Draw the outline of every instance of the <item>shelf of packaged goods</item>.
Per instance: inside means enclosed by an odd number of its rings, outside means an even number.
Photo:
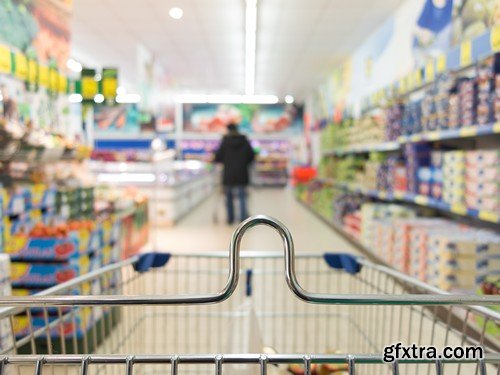
[[[376,199],[387,201],[398,201],[416,204],[420,206],[432,208],[440,211],[447,212],[462,216],[500,225],[500,215],[491,212],[469,208],[461,204],[452,204],[426,196],[399,191],[389,192],[367,189],[352,184],[340,183],[336,183],[335,186],[342,189]]]
[[[356,154],[374,152],[383,152],[396,151],[400,149],[402,145],[409,143],[428,142],[433,142],[445,140],[461,139],[498,134],[500,134],[500,122],[499,122],[475,126],[452,129],[447,129],[409,135],[400,136],[397,141],[380,143],[371,145],[365,145],[333,149],[323,151],[323,155],[327,156],[332,155],[341,156],[351,154]]]
[[[400,144],[423,142],[430,142],[435,141],[456,139],[471,138],[480,136],[484,136],[496,134],[500,134],[500,122],[483,125],[480,125],[468,127],[464,127],[455,129],[448,129],[410,135],[405,136],[401,136],[398,140]]]
[[[335,223],[332,219],[326,216],[319,212],[307,202],[297,197],[297,201],[307,209],[314,215],[328,226],[337,232],[369,259],[377,263],[390,267],[391,266],[387,263],[376,254],[360,242],[360,240],[349,233],[339,224]]]
[[[351,154],[367,153],[372,152],[380,152],[395,151],[400,149],[400,142],[385,142],[377,144],[368,145],[364,145],[349,147],[327,150],[322,153],[325,155],[334,155],[339,156]]]

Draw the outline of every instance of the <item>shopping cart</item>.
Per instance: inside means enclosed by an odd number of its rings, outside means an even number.
[[[281,223],[264,216],[256,216],[242,223],[235,231],[230,245],[229,258],[227,252],[190,254],[143,254],[77,278],[31,297],[0,297],[0,322],[6,322],[11,344],[0,353],[0,374],[47,373],[104,373],[239,374],[281,374],[285,373],[322,374],[334,373],[332,365],[354,374],[498,374],[500,366],[499,314],[489,307],[498,307],[500,300],[497,296],[450,295],[393,270],[346,254],[295,254],[291,235]],[[445,346],[481,345],[486,353],[483,359],[463,360],[404,359],[387,364],[383,360],[383,347],[398,342],[409,344]],[[258,224],[269,225],[279,232],[284,244],[284,252],[240,252],[240,244],[245,231]],[[18,320],[24,317],[28,321],[27,328],[19,333]],[[244,287],[237,287],[240,279],[244,280]]]

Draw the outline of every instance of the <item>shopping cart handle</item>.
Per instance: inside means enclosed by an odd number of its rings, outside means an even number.
[[[149,253],[139,254],[139,258],[133,266],[135,271],[142,273],[147,272],[151,268],[157,268],[165,266],[171,257],[171,253],[163,253],[151,252]]]
[[[342,269],[346,272],[352,275],[360,272],[362,267],[358,261],[356,257],[351,254],[345,253],[326,253],[322,256],[326,262],[331,268],[338,269]]]

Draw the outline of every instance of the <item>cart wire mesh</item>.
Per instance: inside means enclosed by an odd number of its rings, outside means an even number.
[[[0,375],[46,372],[80,374],[100,373],[243,374],[282,374],[290,372],[307,374],[347,373],[355,374],[500,374],[500,315],[491,306],[498,308],[500,301],[497,296],[451,295],[393,270],[347,254],[294,254],[292,236],[280,222],[264,216],[257,216],[242,223],[234,233],[229,252],[179,254],[175,253],[154,253],[137,256],[80,277],[30,297],[0,297]],[[383,361],[384,347],[398,343],[421,346],[450,347],[479,346],[486,353],[481,359],[450,359],[408,358],[387,363]],[[285,263],[282,252],[239,252],[240,242],[245,231],[258,224],[270,225],[280,233],[284,243]],[[237,287],[241,279],[245,286]]]

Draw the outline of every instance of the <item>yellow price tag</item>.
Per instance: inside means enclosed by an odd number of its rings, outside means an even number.
[[[460,204],[456,204],[456,203],[451,205],[451,212],[456,213],[454,214],[465,215],[467,214],[467,208],[464,206]]]
[[[0,45],[0,73],[5,73],[10,74],[12,68],[11,53],[10,49],[8,47]]]
[[[411,91],[414,87],[414,75],[410,73],[406,77],[406,86],[408,91]]]
[[[40,65],[39,68],[39,72],[38,77],[39,81],[39,85],[46,88],[49,88],[50,82],[50,74],[49,67],[47,66]]]
[[[428,205],[429,201],[429,198],[427,196],[417,195],[416,197],[415,195],[414,201],[416,204],[423,205]]]
[[[438,131],[434,131],[429,133],[428,132],[426,139],[427,137],[427,140],[435,141],[440,139],[440,132]]]
[[[15,58],[15,75],[19,78],[23,80],[27,80],[28,76],[28,62],[27,58],[24,54],[18,53],[16,53]]]
[[[66,77],[64,75],[60,74],[58,76],[58,91],[62,93],[66,93],[68,88],[68,81]]]
[[[496,214],[492,212],[484,211],[479,211],[478,217],[482,220],[495,223],[499,222],[499,216]]]
[[[496,25],[491,31],[490,38],[492,52],[496,52],[500,51],[500,25]]]
[[[493,132],[496,133],[500,133],[500,122],[498,122],[494,124],[493,127]]]
[[[28,65],[28,82],[33,85],[34,85],[37,83],[38,77],[38,65],[36,61],[37,60],[29,60]]]
[[[419,87],[423,85],[422,78],[421,69],[417,69],[414,74],[414,81],[415,87]]]
[[[49,83],[49,87],[51,91],[58,91],[59,78],[59,74],[57,70],[55,69],[50,69],[49,73],[50,77]]]
[[[435,68],[434,61],[429,61],[426,65],[425,70],[425,74],[426,82],[430,82],[434,81],[435,77]]]
[[[460,67],[464,67],[468,66],[472,64],[472,42],[469,40],[463,41],[460,47]]]
[[[95,81],[94,77],[83,77],[81,81],[82,93],[83,98],[88,100],[92,100],[98,92],[98,83]]]
[[[118,82],[117,79],[111,78],[106,78],[108,79],[103,79],[102,84],[102,86],[103,94],[105,98],[114,98],[116,95],[116,91],[118,86]]]
[[[439,56],[437,60],[437,64],[436,69],[438,74],[446,71],[447,63],[446,59],[446,55],[443,54]]]
[[[404,196],[404,192],[396,190],[395,192],[394,190],[394,197],[397,199],[402,199]]]
[[[474,127],[467,127],[459,130],[459,135],[462,137],[469,137],[477,135],[477,129]]]
[[[398,84],[398,93],[400,94],[404,93],[405,89],[404,91],[404,81],[403,79],[399,79]]]

